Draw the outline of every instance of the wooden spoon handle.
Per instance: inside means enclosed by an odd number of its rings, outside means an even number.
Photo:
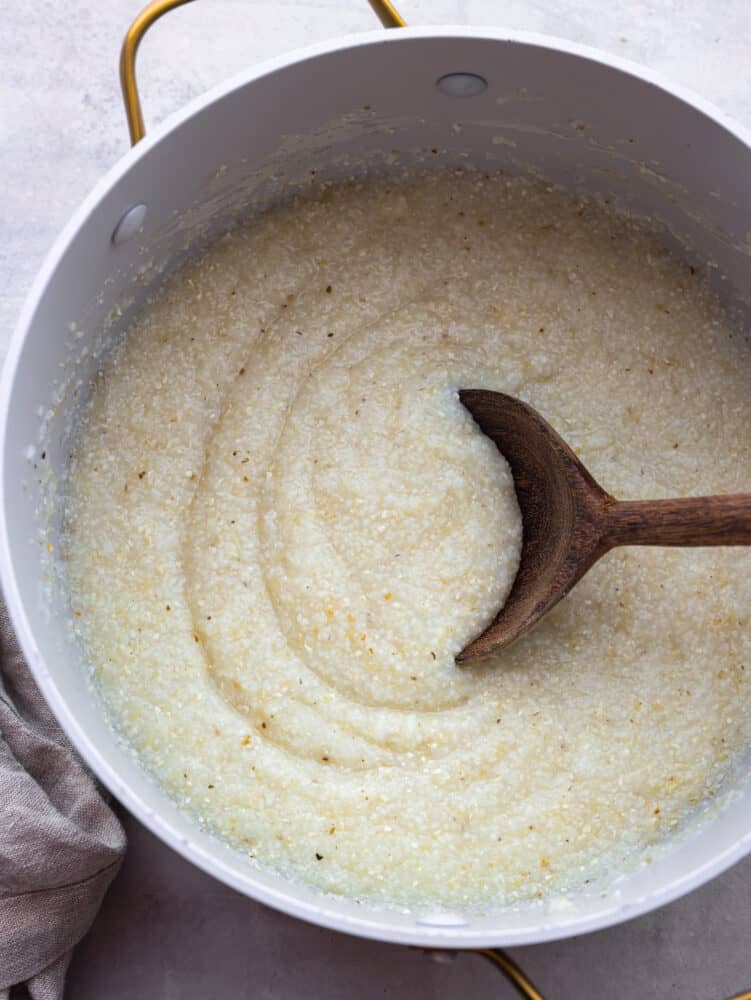
[[[604,515],[602,542],[608,547],[623,545],[688,546],[718,546],[751,545],[751,493],[702,497],[639,501],[615,501],[607,506]]]

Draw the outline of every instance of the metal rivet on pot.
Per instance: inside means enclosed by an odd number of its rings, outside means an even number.
[[[467,921],[465,917],[459,914],[447,912],[437,912],[432,914],[428,914],[416,920],[417,925],[432,927],[462,927],[467,926]]]
[[[486,79],[479,75],[470,73],[451,73],[438,78],[436,85],[441,92],[451,97],[470,97],[475,96],[485,91],[488,85]]]
[[[142,227],[146,217],[147,212],[147,208],[145,204],[140,203],[133,206],[125,212],[115,227],[111,239],[113,245],[118,246],[130,240]]]

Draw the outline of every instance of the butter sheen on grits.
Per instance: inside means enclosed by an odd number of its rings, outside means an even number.
[[[589,879],[616,875],[712,799],[751,738],[751,573],[743,549],[622,549],[607,556],[529,636],[496,658],[458,669],[453,656],[490,621],[511,588],[521,548],[520,517],[509,468],[457,401],[457,387],[494,388],[526,399],[554,425],[608,491],[631,499],[748,489],[751,451],[751,350],[692,269],[662,248],[654,234],[606,210],[527,179],[445,171],[319,188],[234,230],[174,276],[136,321],[95,387],[67,481],[65,560],[74,618],[110,716],[160,783],[202,822],[266,866],[334,893],[401,906],[443,905],[485,909],[580,887]]]

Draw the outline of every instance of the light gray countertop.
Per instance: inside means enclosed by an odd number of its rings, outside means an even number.
[[[441,966],[415,951],[345,937],[304,924],[260,906],[197,871],[126,816],[130,847],[124,869],[111,889],[93,929],[78,950],[68,979],[70,1000],[261,998],[350,998],[512,997],[512,992],[490,966],[471,955]],[[93,184],[128,148],[117,82],[117,56],[122,35],[140,0],[67,0],[4,0],[0,22],[0,126],[3,205],[0,215],[0,358],[4,355],[13,325],[31,281],[56,234]],[[586,937],[514,950],[517,958],[551,1000],[680,998],[684,1000],[718,1000],[751,986],[751,857],[694,894],[639,920]],[[751,0],[626,0],[619,4],[584,0],[402,0],[402,13],[413,24],[498,24],[565,37],[634,59],[697,91],[751,127]],[[339,34],[368,30],[376,26],[365,0],[208,0],[180,9],[156,26],[143,45],[139,63],[147,122],[155,122],[219,80],[260,59]]]

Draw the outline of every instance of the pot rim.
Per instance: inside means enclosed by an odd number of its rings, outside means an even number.
[[[415,39],[449,38],[481,39],[545,49],[594,62],[655,86],[692,107],[728,131],[751,150],[751,131],[696,93],[635,62],[595,48],[548,35],[502,28],[443,25],[362,32],[310,45],[264,61],[238,73],[173,112],[123,155],[104,175],[72,215],[50,249],[30,289],[10,341],[0,380],[0,580],[11,620],[24,655],[39,688],[70,741],[99,779],[142,824],[184,858],[237,891],[287,914],[330,929],[380,941],[437,948],[471,948],[541,943],[599,930],[631,919],[671,902],[726,870],[751,851],[751,829],[729,848],[681,876],[657,887],[633,904],[617,903],[605,896],[599,912],[573,919],[563,927],[545,922],[536,929],[496,932],[483,928],[416,925],[412,927],[389,926],[389,912],[381,909],[362,917],[338,912],[338,899],[322,894],[315,903],[298,899],[295,883],[288,881],[283,891],[256,883],[252,875],[241,874],[199,844],[178,835],[169,820],[147,808],[136,790],[124,783],[117,770],[110,765],[67,704],[38,649],[22,601],[11,556],[4,476],[11,393],[26,337],[49,280],[65,256],[78,230],[111,188],[175,128],[235,90],[293,64],[359,46],[400,44]]]

